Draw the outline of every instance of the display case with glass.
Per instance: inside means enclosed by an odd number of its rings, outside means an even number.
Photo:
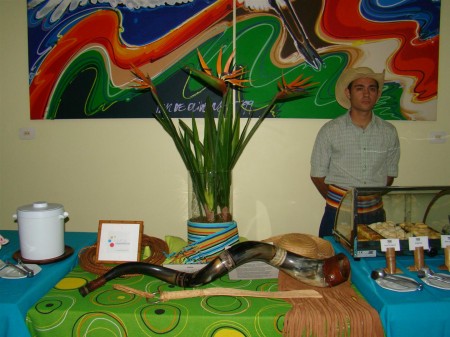
[[[398,239],[400,247],[398,254],[406,255],[413,254],[409,247],[409,237],[427,237],[429,245],[426,253],[430,255],[437,254],[444,254],[441,245],[441,235],[450,235],[450,186],[422,186],[420,187],[376,187],[350,188],[343,198],[337,211],[334,229],[335,240],[341,243],[355,258],[383,256],[380,240],[385,239]]]

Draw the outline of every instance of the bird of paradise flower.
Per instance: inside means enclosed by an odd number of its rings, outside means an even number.
[[[260,111],[257,120],[252,124],[252,111],[241,130],[241,123],[242,115],[238,108],[233,94],[234,90],[243,90],[248,80],[244,78],[245,69],[232,63],[235,55],[233,51],[222,68],[222,48],[218,54],[216,65],[216,74],[214,74],[198,50],[198,54],[201,70],[186,65],[183,69],[196,79],[222,96],[222,104],[218,114],[216,122],[211,100],[207,99],[204,117],[204,131],[203,140],[200,139],[199,129],[195,117],[191,121],[191,127],[180,119],[178,129],[158,94],[157,88],[150,77],[146,75],[137,67],[133,67],[134,81],[134,87],[140,91],[149,91],[159,107],[159,113],[154,113],[155,118],[172,139],[190,175],[194,192],[199,203],[200,216],[204,217],[209,222],[224,222],[233,220],[230,209],[231,178],[229,174],[235,165],[255,133],[267,116],[278,102],[306,97],[315,83],[311,82],[311,77],[305,78],[301,75],[289,83],[282,76],[282,81],[278,85],[278,91],[264,109]],[[211,178],[206,172],[217,172],[218,176]]]

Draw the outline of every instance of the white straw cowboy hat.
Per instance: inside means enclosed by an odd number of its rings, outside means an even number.
[[[376,73],[371,69],[367,67],[360,67],[358,68],[352,68],[344,70],[340,76],[336,84],[335,90],[335,94],[337,102],[344,108],[349,109],[351,105],[350,101],[345,92],[345,90],[351,82],[357,79],[364,78],[372,78],[378,82],[379,94],[378,99],[381,95],[384,83],[384,78],[385,72],[380,73]]]

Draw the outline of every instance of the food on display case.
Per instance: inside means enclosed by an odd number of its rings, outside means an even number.
[[[430,238],[431,239],[440,239],[440,233],[423,223],[403,223],[399,225],[405,230],[405,231],[409,233],[413,236],[426,236]]]
[[[414,235],[410,232],[406,232],[404,228],[402,226],[391,221],[386,221],[388,222],[378,222],[370,225],[368,226],[383,237],[381,238],[388,239],[406,239]]]
[[[450,235],[450,186],[428,186],[402,187],[390,186],[388,187],[355,187],[348,190],[341,201],[337,211],[333,234],[336,241],[342,244],[355,258],[364,257],[371,257],[384,254],[380,240],[387,239],[399,239],[399,248],[396,254],[405,255],[411,254],[410,246],[412,237],[428,237],[429,251],[438,254],[443,254],[441,235]],[[368,212],[361,206],[374,198],[381,200],[380,207]]]
[[[410,237],[426,236],[432,239],[440,239],[440,233],[423,223],[405,223],[397,224],[391,221],[381,222],[374,223],[368,226],[374,231],[381,235],[384,239],[407,239]]]
[[[377,241],[385,238],[382,236],[367,225],[358,225],[357,228],[357,236],[359,240],[366,241]]]

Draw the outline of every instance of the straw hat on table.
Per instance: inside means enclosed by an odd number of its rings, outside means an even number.
[[[325,259],[335,255],[331,243],[326,240],[313,235],[297,233],[291,233],[275,236],[264,240],[262,242],[271,243],[277,246],[286,250],[305,257],[316,259]]]

